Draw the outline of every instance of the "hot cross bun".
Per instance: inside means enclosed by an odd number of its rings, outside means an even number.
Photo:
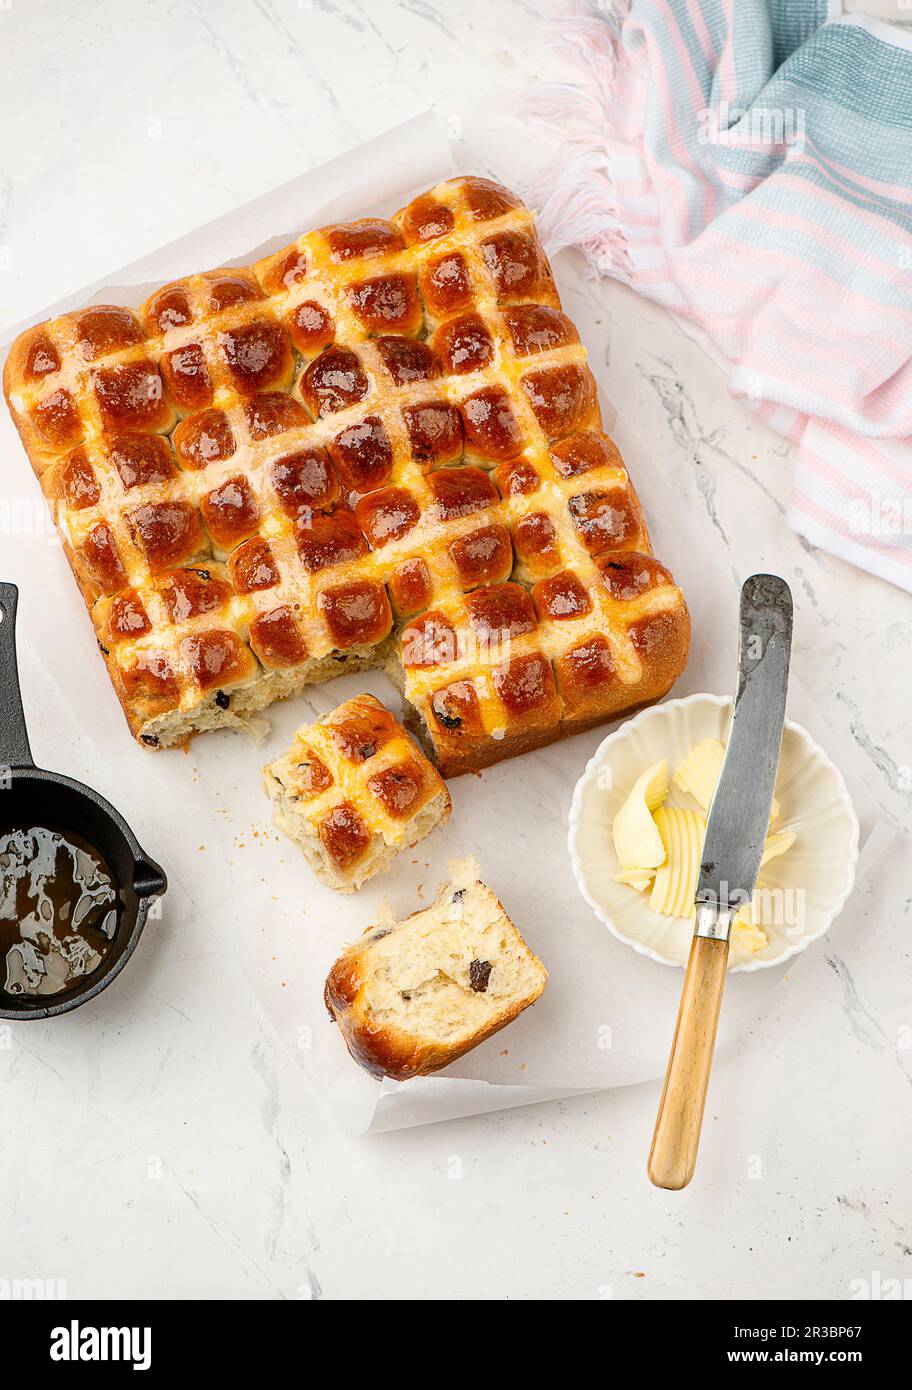
[[[525,942],[494,893],[478,877],[478,865],[468,859],[450,864],[451,880],[441,886],[434,904],[393,925],[370,928],[336,960],[326,981],[325,998],[331,1017],[338,1023],[350,1055],[372,1075],[404,1080],[440,1070],[507,1025],[542,995],[548,971]]]
[[[4,394],[52,509],[110,674],[134,734],[154,748],[178,744],[201,729],[229,725],[280,697],[345,670],[385,665],[400,685],[418,732],[445,775],[478,768],[663,695],[684,667],[689,647],[688,609],[668,570],[654,560],[642,511],[617,449],[602,431],[596,388],[574,326],[564,313],[530,213],[513,194],[487,180],[465,177],[438,185],[387,221],[372,217],[315,230],[254,265],[193,275],[159,289],[138,309],[96,305],[28,329],[12,346],[4,370]]]
[[[451,800],[443,779],[397,721],[375,697],[365,694],[351,699],[312,724],[298,729],[289,752],[263,769],[263,787],[273,804],[273,822],[301,847],[318,876],[339,892],[353,892],[372,876],[387,869],[402,850],[411,847],[450,816]]]

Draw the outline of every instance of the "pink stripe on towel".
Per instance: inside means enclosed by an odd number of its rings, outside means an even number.
[[[616,277],[685,318],[731,370],[731,389],[797,447],[789,518],[813,543],[912,591],[912,110],[912,46],[895,40],[886,25],[827,22],[822,0],[792,0],[788,6],[768,6],[764,0],[617,0],[565,14],[555,25],[559,44],[575,71],[575,80],[535,97],[533,112],[562,132],[561,167],[541,182],[539,226],[548,250],[580,246],[594,273]],[[874,67],[890,75],[890,124],[879,119],[885,90],[874,91],[863,75]],[[777,73],[769,56],[778,44],[785,57]]]

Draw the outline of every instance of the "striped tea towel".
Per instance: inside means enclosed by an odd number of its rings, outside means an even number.
[[[829,0],[603,0],[558,22],[558,33],[578,64],[579,82],[545,92],[536,102],[537,113],[558,127],[566,146],[560,172],[541,210],[540,227],[549,249],[580,245],[596,271],[613,275],[669,308],[729,368],[731,389],[798,448],[788,515],[793,526],[814,544],[912,591],[912,36],[873,19],[843,17]]]

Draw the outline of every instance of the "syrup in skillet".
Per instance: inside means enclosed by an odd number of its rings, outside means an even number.
[[[0,829],[0,994],[41,996],[59,994],[71,989],[100,967],[112,944],[120,913],[120,902],[115,878],[109,864],[85,838],[68,830],[32,826]]]

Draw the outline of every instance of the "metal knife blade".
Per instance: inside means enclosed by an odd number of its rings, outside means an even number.
[[[776,575],[756,574],[747,579],[741,589],[738,682],[728,742],[717,787],[710,807],[696,894],[697,922],[695,934],[727,938],[734,913],[751,900],[767,833],[779,758],[787,689],[793,613],[791,592],[785,581]]]

